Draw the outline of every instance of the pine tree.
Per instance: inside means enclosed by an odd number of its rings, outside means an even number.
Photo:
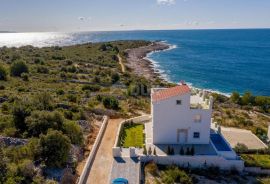
[[[168,146],[167,149],[166,153],[168,154],[166,155],[170,155],[170,146]]]
[[[190,152],[190,154],[193,156],[195,154],[195,150],[193,145]]]
[[[155,146],[154,149],[153,154],[156,156],[157,155]]]
[[[143,150],[143,154],[146,155],[147,155],[147,153],[146,146],[144,146]]]
[[[171,151],[171,155],[174,155],[174,148],[172,146]]]
[[[148,150],[148,155],[152,155],[152,152],[151,145]]]
[[[190,155],[190,151],[189,146],[188,148],[187,146],[186,155]]]
[[[185,153],[183,147],[181,147],[180,150],[180,155],[184,155]]]

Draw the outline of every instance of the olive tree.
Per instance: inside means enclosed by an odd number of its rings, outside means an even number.
[[[28,73],[29,71],[28,67],[24,61],[17,61],[15,62],[11,65],[10,72],[12,76],[15,76],[20,77],[22,73]]]
[[[46,135],[42,135],[40,140],[41,152],[41,156],[42,160],[44,160],[47,166],[52,167],[60,167],[64,165],[67,161],[68,160],[68,156],[71,145],[70,139],[60,131],[54,130],[50,130]]]
[[[7,74],[8,76],[7,71],[1,64],[0,66],[0,80],[7,80]]]

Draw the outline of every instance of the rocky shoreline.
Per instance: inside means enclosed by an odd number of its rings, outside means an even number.
[[[170,48],[170,45],[167,44],[163,42],[152,42],[150,45],[142,47],[131,49],[126,50],[127,56],[127,61],[126,65],[128,68],[132,69],[135,74],[139,76],[143,76],[147,79],[152,81],[158,79],[163,80],[160,74],[155,69],[152,62],[146,58],[148,54],[152,52],[165,50]]]

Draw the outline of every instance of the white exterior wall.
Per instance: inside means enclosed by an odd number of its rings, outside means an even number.
[[[152,105],[153,131],[153,144],[177,144],[177,129],[188,129],[188,136],[186,144],[209,144],[210,129],[211,117],[212,109],[190,109],[190,93],[186,94],[177,96],[156,102],[152,102],[151,107]],[[201,115],[201,122],[195,122],[194,119],[196,114]],[[193,138],[193,132],[200,132],[200,138]],[[181,100],[182,104],[177,106],[176,100]]]

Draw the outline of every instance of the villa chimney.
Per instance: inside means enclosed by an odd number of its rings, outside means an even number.
[[[180,85],[186,85],[185,81],[183,80],[181,80],[180,83]]]
[[[204,89],[202,92],[202,97],[204,102],[206,98],[206,93]]]
[[[209,101],[209,109],[212,109],[213,107],[213,98],[214,97],[210,96]]]

